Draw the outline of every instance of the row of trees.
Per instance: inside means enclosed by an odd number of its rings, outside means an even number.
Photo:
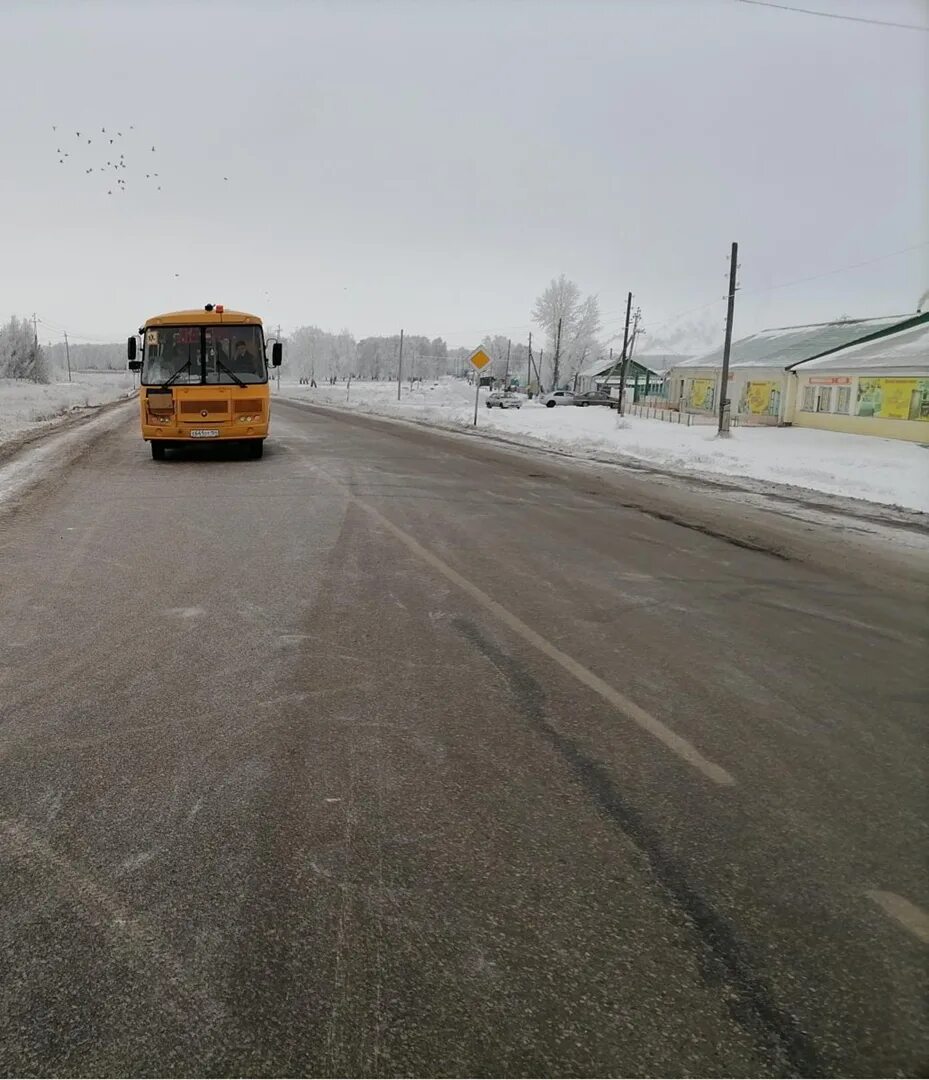
[[[127,362],[126,346],[125,342],[110,344],[70,344],[70,364],[73,371],[116,371],[125,370]],[[61,342],[47,346],[46,350],[53,370],[60,373],[67,370],[68,359],[65,344]]]
[[[601,350],[596,336],[600,328],[599,301],[593,294],[583,297],[576,283],[563,276],[553,280],[535,301],[531,318],[542,332],[534,347],[531,364],[527,343],[512,341],[501,335],[485,335],[481,344],[494,361],[490,373],[497,378],[516,378],[524,385],[527,378],[544,389],[571,384],[579,371],[599,357]],[[400,334],[356,339],[347,328],[335,333],[313,326],[300,326],[286,338],[288,375],[322,382],[352,378],[375,380],[397,378],[400,349]],[[49,381],[53,374],[66,370],[67,360],[64,342],[42,348],[35,341],[31,322],[13,317],[0,331],[0,377]],[[468,348],[449,349],[444,339],[412,334],[403,337],[403,379],[427,379],[467,373]],[[73,370],[123,370],[127,362],[124,344],[71,344],[70,361]]]
[[[48,383],[62,375],[68,369],[68,354],[64,342],[43,346],[37,342],[32,320],[13,317],[4,325],[0,326],[0,378],[22,379],[40,383]],[[115,344],[70,344],[70,366],[73,371],[124,371],[127,363],[125,342]]]
[[[334,379],[344,380],[349,377],[368,380],[397,379],[400,351],[400,335],[366,337],[358,341],[346,328],[335,334],[315,326],[302,326],[293,331],[286,340],[288,374],[292,377],[315,379],[318,383]],[[456,353],[464,352],[466,358],[468,350],[449,350],[444,339],[405,334],[403,345],[403,378],[432,378],[455,372]]]
[[[0,378],[25,379],[39,383],[47,383],[51,381],[51,369],[47,352],[36,340],[32,321],[19,319],[14,316],[4,325],[0,327]]]

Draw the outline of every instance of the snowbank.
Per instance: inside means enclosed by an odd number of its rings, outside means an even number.
[[[684,426],[626,416],[618,427],[616,412],[602,407],[562,407],[548,409],[528,400],[520,410],[486,409],[487,390],[481,390],[478,428],[531,444],[536,442],[583,456],[639,460],[676,474],[721,477],[739,477],[929,512],[929,449],[914,443],[800,428],[736,428],[727,440],[716,438],[713,428]],[[314,388],[282,381],[280,396],[361,411],[422,421],[455,428],[469,427],[473,421],[474,389],[460,380],[445,379],[410,390],[406,384],[398,403],[396,383],[354,383]]]
[[[133,391],[133,375],[128,372],[74,373],[72,382],[60,381],[45,385],[19,380],[0,379],[0,446],[45,423],[75,410],[103,404],[129,396]]]

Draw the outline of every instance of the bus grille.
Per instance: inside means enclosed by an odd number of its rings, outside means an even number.
[[[228,416],[228,402],[221,400],[181,400],[180,405],[181,417],[198,417],[205,419],[201,413],[206,412],[208,417]]]
[[[259,413],[262,408],[262,401],[259,399],[236,399],[233,403],[235,413],[242,414]]]

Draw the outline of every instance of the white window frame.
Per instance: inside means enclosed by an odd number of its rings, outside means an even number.
[[[848,415],[850,409],[851,389],[851,385],[842,385],[837,387],[837,392],[834,412]]]
[[[817,386],[816,405],[816,413],[827,413],[832,412],[832,392],[833,388],[831,385]]]
[[[813,412],[815,408],[816,399],[815,395],[816,387],[811,384],[808,384],[802,388],[801,411]]]

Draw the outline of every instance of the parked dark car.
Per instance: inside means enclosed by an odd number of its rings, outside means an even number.
[[[615,403],[608,393],[600,391],[589,391],[575,397],[574,404],[579,406],[600,405],[612,407]]]

